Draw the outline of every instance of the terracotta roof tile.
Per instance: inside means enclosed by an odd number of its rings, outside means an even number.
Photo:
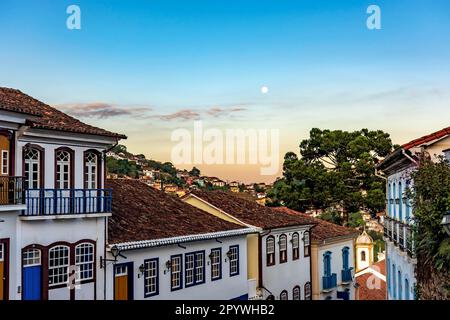
[[[16,112],[28,114],[35,116],[28,124],[34,128],[64,131],[78,133],[115,137],[125,139],[125,135],[115,133],[96,127],[84,123],[42,102],[31,97],[16,89],[0,87],[0,109]]]
[[[386,291],[386,282],[379,278],[375,275],[371,273],[366,273],[362,275],[355,278],[359,287],[359,300],[387,300]],[[375,285],[375,281],[379,281],[380,285],[378,289]]]
[[[235,217],[243,222],[253,226],[260,227],[265,229],[303,225],[315,224],[314,220],[309,217],[297,216],[276,212],[269,207],[260,205],[253,201],[250,201],[239,197],[233,194],[220,191],[210,191],[196,190],[191,193],[204,200],[218,208]]]
[[[175,197],[155,189],[137,180],[113,179],[106,181],[106,188],[113,188],[113,196],[112,215],[109,219],[108,230],[110,244],[134,241],[149,240],[224,231],[242,229],[240,225],[225,221],[201,210],[182,201]]]
[[[407,143],[402,145],[402,148],[406,150],[434,140],[439,139],[446,136],[446,135],[450,135],[450,127],[447,127],[443,129],[433,133],[421,137],[413,140]]]
[[[357,237],[359,233],[357,230],[350,228],[334,224],[317,218],[313,218],[308,215],[304,213],[299,212],[286,207],[274,207],[273,209],[279,212],[283,212],[288,214],[311,218],[317,225],[313,228],[311,232],[312,240],[321,241],[328,239],[334,238],[338,237],[349,236]]]
[[[356,281],[359,286],[359,300],[387,300],[386,289],[386,282],[379,278],[373,272],[368,272],[356,277]],[[385,260],[381,260],[369,267],[377,271],[385,276],[386,274],[386,269]],[[379,287],[376,286],[377,282],[379,283]]]

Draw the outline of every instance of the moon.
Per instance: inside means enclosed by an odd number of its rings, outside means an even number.
[[[261,93],[266,94],[268,93],[269,89],[267,86],[262,86],[261,89]]]

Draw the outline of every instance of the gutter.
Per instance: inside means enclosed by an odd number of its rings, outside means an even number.
[[[257,228],[246,228],[242,229],[224,231],[202,234],[190,235],[167,238],[148,240],[126,242],[108,245],[109,249],[115,245],[120,251],[132,250],[162,246],[194,241],[205,240],[209,240],[218,238],[229,237],[251,234],[252,233],[258,233],[261,231]]]

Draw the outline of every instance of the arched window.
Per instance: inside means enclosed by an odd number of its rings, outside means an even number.
[[[310,255],[310,235],[309,231],[305,231],[303,235],[304,249],[304,255],[305,257],[309,257]]]
[[[299,259],[299,234],[296,232],[292,234],[292,240],[291,238],[292,244],[292,252],[293,260],[295,260]]]
[[[349,247],[344,247],[342,250],[343,268],[343,270],[348,270],[349,268]]]
[[[288,292],[285,290],[283,290],[280,295],[280,300],[288,300]]]
[[[365,251],[361,251],[360,257],[361,255],[361,261],[366,261],[366,252]]]
[[[405,300],[410,300],[410,296],[409,291],[410,291],[409,282],[407,278],[405,276]]]
[[[388,288],[388,293],[391,294],[391,281],[390,277],[391,279],[390,264],[390,260],[388,257],[387,261],[386,274],[386,281]]]
[[[387,209],[387,215],[389,218],[392,214],[391,209],[391,183],[388,183],[386,195],[387,199],[388,206]]]
[[[311,300],[311,283],[309,282],[307,282],[304,287],[304,296],[305,300]]]
[[[49,250],[48,257],[48,270],[49,274],[48,275],[49,286],[51,287],[68,283],[69,255],[69,247],[62,245],[58,245],[53,247]]]
[[[94,277],[94,245],[91,243],[80,243],[75,248],[75,254],[76,276],[76,280],[81,281],[92,280]]]
[[[393,298],[395,299],[397,294],[396,281],[396,267],[394,263],[392,266],[392,279],[393,289],[392,287],[393,294]]]
[[[41,177],[42,163],[42,153],[39,149],[32,147],[25,147],[23,150],[24,167],[25,187],[28,189],[39,189],[42,185]]]
[[[399,187],[398,185],[399,191],[398,189],[399,205],[399,220],[401,221],[403,219],[402,214],[403,201],[402,200],[402,184],[403,183],[399,182]]]
[[[266,264],[267,266],[271,266],[275,264],[275,238],[272,236],[268,236],[266,240]]]
[[[85,189],[97,189],[98,187],[97,183],[98,179],[98,159],[99,159],[97,154],[91,151],[90,152],[86,152],[84,156],[84,185]]]
[[[60,189],[67,189],[71,188],[72,183],[71,179],[72,169],[72,152],[64,149],[62,150],[56,150],[55,153],[56,162],[55,175],[55,188]]]
[[[396,200],[395,202],[396,196],[396,184],[394,181],[393,186],[392,196],[393,200],[393,205],[392,218],[396,219]]]
[[[293,300],[301,300],[300,286],[295,286],[293,289]]]
[[[405,207],[405,218],[406,222],[409,222],[410,212],[411,209],[410,205],[410,201],[408,195],[405,195],[406,200]],[[410,180],[407,180],[406,183],[405,192],[408,192],[410,189]]]
[[[287,236],[284,234],[283,234],[279,236],[279,253],[280,263],[285,263],[287,260]]]
[[[323,262],[324,276],[331,276],[331,254],[333,254],[329,251],[327,251],[323,256]]]
[[[402,271],[398,270],[398,280],[397,278],[398,284],[398,300],[402,300],[402,279],[401,272]]]

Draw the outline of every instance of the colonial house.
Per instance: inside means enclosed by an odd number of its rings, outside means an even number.
[[[59,299],[103,299],[103,284],[99,262],[104,254],[106,224],[111,212],[112,195],[110,190],[104,188],[104,174],[107,148],[126,136],[88,125],[53,108],[15,89],[0,88],[0,148],[1,162],[0,193],[0,300]]]
[[[120,200],[113,203],[113,214],[109,220],[108,231],[108,257],[106,267],[106,299],[124,300],[159,299],[218,299],[222,300],[239,299],[248,299],[249,289],[247,278],[247,248],[246,237],[257,230],[218,218],[181,201],[175,197],[150,187],[137,180],[110,180],[106,184]]]
[[[388,300],[415,300],[415,292],[416,278],[415,273],[417,261],[414,254],[414,245],[412,227],[414,214],[406,192],[409,188],[413,188],[413,182],[410,175],[416,168],[420,160],[420,154],[424,154],[434,161],[440,156],[444,156],[450,145],[450,126],[441,130],[414,140],[401,146],[385,158],[382,162],[377,165],[377,170],[386,176],[386,216],[384,220],[384,236],[386,243],[386,269]]]
[[[182,200],[223,220],[239,224],[243,227],[257,228],[260,233],[247,236],[248,274],[249,283],[254,283],[255,287],[251,291],[257,291],[257,299],[306,300],[311,299],[311,261],[310,230],[316,223],[308,217],[291,215],[280,212],[276,212],[270,208],[259,205],[253,201],[246,200],[233,194],[220,191],[213,191],[209,192],[197,190],[186,195]]]
[[[355,262],[354,245],[355,239],[358,235],[358,231],[315,218],[310,218],[317,224],[311,231],[310,251],[312,270],[311,274],[312,290],[312,300],[333,300],[337,299],[350,300],[355,299],[355,281],[354,277],[355,267],[354,260]],[[293,215],[309,217],[308,215],[285,207],[277,207],[272,209],[274,210]]]

